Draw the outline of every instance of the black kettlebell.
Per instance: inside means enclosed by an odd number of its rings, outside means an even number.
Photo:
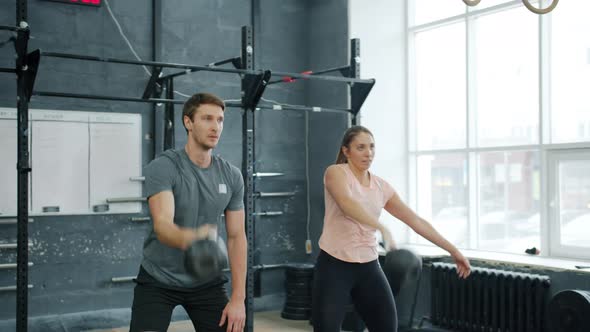
[[[398,295],[400,290],[409,282],[417,280],[420,275],[422,268],[422,258],[408,249],[397,249],[389,251],[386,255],[384,263],[383,270],[388,280],[394,296]]]
[[[228,265],[227,249],[222,239],[218,236],[217,240],[207,239],[203,239],[195,241],[187,248],[185,255],[185,270],[198,280],[208,280],[213,278],[219,276]]]

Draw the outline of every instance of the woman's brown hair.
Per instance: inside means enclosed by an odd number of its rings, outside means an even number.
[[[347,158],[341,149],[344,147],[350,149],[350,144],[355,137],[361,133],[366,133],[373,137],[373,135],[370,130],[363,126],[357,125],[358,126],[353,126],[347,129],[344,134],[341,143],[337,157],[336,164],[340,164],[347,163]]]

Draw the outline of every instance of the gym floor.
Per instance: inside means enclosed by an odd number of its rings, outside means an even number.
[[[278,331],[285,332],[305,332],[312,331],[312,327],[307,320],[302,321],[292,320],[288,320],[281,318],[280,311],[270,311],[268,312],[256,312],[254,322],[254,331],[259,332],[274,332]],[[190,321],[178,321],[171,324],[167,332],[195,332],[194,327]],[[85,331],[88,332],[128,332],[128,326],[119,328],[104,330],[97,330]]]

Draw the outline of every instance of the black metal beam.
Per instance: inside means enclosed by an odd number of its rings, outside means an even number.
[[[152,54],[151,61],[160,61],[162,57],[162,0],[152,0]],[[152,125],[150,129],[151,136],[153,139],[153,159],[163,151],[163,142],[159,142],[160,117],[161,114],[160,107],[157,103],[153,103],[151,107],[152,111]],[[146,97],[160,98],[163,89],[161,84],[154,84],[154,93]],[[153,66],[152,72],[159,68],[160,68],[160,73],[162,67],[158,66]],[[155,83],[159,83],[156,79]]]
[[[57,92],[43,91],[33,91],[33,96],[57,97],[83,99],[118,101],[138,102],[149,103],[165,103],[180,104],[184,104],[185,101],[181,100],[164,99],[156,98],[148,98],[148,99],[129,97],[114,96],[100,95],[82,94],[70,93]]]
[[[164,104],[168,103],[177,104],[184,104],[185,100],[164,99],[156,98],[151,98],[147,99],[130,97],[113,96],[99,95],[84,94],[68,93],[59,92],[41,91],[33,91],[32,95],[36,96],[53,97],[84,99],[98,100],[115,101],[138,102],[143,103],[160,103]],[[237,108],[241,108],[243,104],[234,102],[225,102],[226,107]]]
[[[91,56],[52,52],[41,52],[41,56],[89,61],[135,65],[158,66],[169,68],[178,68],[192,70],[192,69],[204,71],[243,74],[261,74],[263,71],[256,71],[253,69],[236,69],[202,66],[161,62],[153,61],[147,61],[131,60],[111,58]],[[350,83],[371,83],[375,81],[372,79],[366,80],[364,79],[317,75],[310,75],[297,73],[283,72],[272,72],[273,76],[289,76],[294,78],[315,80],[332,81]]]
[[[333,76],[328,76],[308,74],[294,73],[286,72],[282,72],[272,71],[273,76],[287,76],[291,77],[295,79],[306,79],[317,80],[332,81],[350,83],[371,83],[375,81],[374,79],[368,79],[352,78]]]
[[[261,72],[255,72],[251,70],[224,68],[219,68],[204,66],[193,65],[152,61],[145,61],[121,59],[104,57],[89,56],[85,55],[51,52],[41,52],[42,56],[88,61],[112,63],[134,65],[157,66],[167,68],[177,68],[191,70],[197,70],[226,73],[245,74],[258,74]]]
[[[211,68],[223,65],[228,63],[232,63],[233,64],[235,68],[239,69],[241,65],[238,61],[242,59],[239,57],[236,57],[228,59],[219,61],[211,64],[206,67]],[[184,75],[195,72],[201,71],[203,70],[197,69],[190,69],[192,70],[187,70],[179,72],[166,75],[160,78],[163,81],[167,79],[176,77]]]
[[[356,125],[360,124],[360,117],[359,113],[361,108],[373,87],[375,83],[374,79],[373,82],[367,83],[357,83],[350,86],[350,105],[353,116],[351,124]],[[361,73],[360,66],[361,66],[360,59],[360,39],[352,39],[351,42],[350,69],[349,73],[351,77],[356,78],[360,77]]]
[[[27,93],[30,76],[27,72],[28,46],[30,35],[27,20],[27,0],[16,0],[16,18],[17,34],[15,45],[17,56],[15,69],[17,77],[17,193],[17,276],[16,309],[16,332],[26,332],[28,328],[28,223],[29,217],[28,213],[29,207],[28,202],[29,174],[31,170],[29,162],[29,122],[29,99]]]
[[[331,68],[327,69],[318,71],[310,71],[306,73],[306,72],[300,73],[302,74],[315,75],[319,75],[334,72],[340,72],[340,74],[346,77],[348,77],[349,76],[350,66],[343,66],[339,67]],[[286,76],[279,80],[271,81],[268,83],[269,85],[273,84],[282,83],[290,83],[296,80],[296,79],[291,76]]]
[[[175,147],[174,124],[174,103],[168,103],[165,105],[164,120],[164,150],[170,149]],[[169,79],[165,81],[166,91],[166,97],[171,100],[174,99],[174,88],[173,79]]]
[[[161,59],[162,47],[162,1],[158,0],[152,0],[152,21],[153,25],[152,34],[152,61],[157,61]]]
[[[66,98],[85,99],[102,100],[135,102],[139,103],[169,104],[183,105],[186,100],[157,98],[151,98],[147,99],[139,98],[115,96],[95,95],[74,93],[46,91],[33,91],[33,96]],[[350,109],[344,108],[338,108],[318,107],[298,105],[275,104],[271,105],[267,104],[257,104],[254,109],[260,109],[280,111],[295,111],[318,112],[350,113],[354,112]],[[224,106],[231,108],[243,108],[242,103],[234,102],[226,102]]]
[[[356,38],[351,40],[350,47],[350,67],[349,76],[352,78],[359,78],[361,73],[360,72],[360,39]],[[355,94],[352,86],[350,92],[350,106],[353,111],[353,116],[351,120],[352,125],[356,125],[360,124],[360,117],[358,113],[363,102],[358,103],[358,99]],[[375,80],[372,81],[371,89],[375,82]],[[354,107],[358,106],[358,108],[352,108]]]
[[[0,30],[11,31],[18,31],[19,29],[18,27],[14,26],[10,26],[0,25]],[[17,23],[18,25],[18,22]]]
[[[313,74],[314,75],[319,75],[332,72],[339,72],[344,76],[348,76],[349,70],[350,70],[350,66],[339,66],[341,67],[336,67],[318,71],[314,71]]]
[[[255,277],[253,268],[254,264],[254,243],[255,239],[254,228],[254,190],[253,186],[254,182],[253,174],[254,158],[254,108],[244,108],[242,119],[242,172],[244,180],[245,191],[244,196],[246,232],[248,246],[247,253],[246,302],[245,300],[246,312],[246,321],[245,332],[253,332],[253,312],[254,282]],[[242,28],[242,40],[241,61],[243,69],[254,70],[253,37],[252,28],[246,26]],[[244,77],[242,80],[242,104],[246,105],[247,100],[245,93],[248,89],[248,85],[249,81]]]
[[[152,72],[142,96],[143,99],[147,99],[151,97],[159,98],[161,96],[162,90],[161,86],[157,83],[162,70],[162,67],[155,66],[154,68],[153,66]]]
[[[16,73],[16,70],[12,68],[0,68],[0,72],[7,73],[14,73],[12,74]]]
[[[262,109],[280,111],[284,110],[287,111],[296,111],[319,112],[325,112],[346,113],[352,113],[352,109],[332,108],[317,107],[309,106],[295,105],[275,104],[271,105],[267,104],[259,104],[255,107],[258,109]]]

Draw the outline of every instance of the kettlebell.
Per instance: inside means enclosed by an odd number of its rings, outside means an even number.
[[[420,275],[422,268],[422,258],[410,250],[406,249],[397,249],[389,251],[386,255],[384,263],[383,270],[388,280],[394,296],[397,296],[402,288],[409,282],[417,280]]]
[[[210,239],[202,239],[194,241],[187,249],[185,255],[185,268],[188,273],[198,280],[209,280],[220,275],[228,265],[227,249],[224,242],[220,236],[216,240]]]

